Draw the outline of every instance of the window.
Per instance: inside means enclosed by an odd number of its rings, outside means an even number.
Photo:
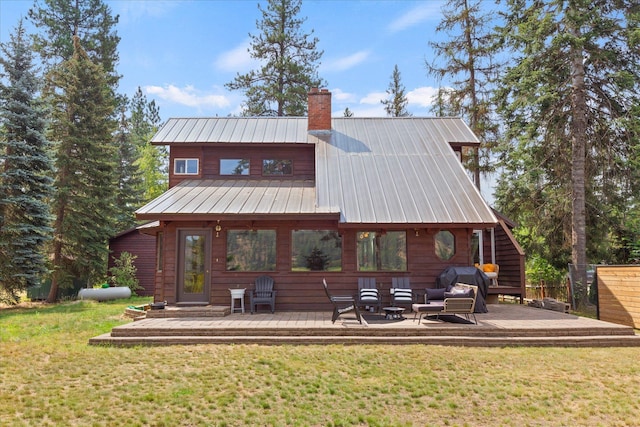
[[[199,159],[193,159],[174,159],[174,174],[196,175],[198,174],[199,166]]]
[[[364,231],[357,232],[357,249],[358,271],[407,271],[406,231],[390,231],[386,232]]]
[[[266,176],[275,175],[292,175],[292,160],[263,159],[263,167],[262,174]]]
[[[220,175],[249,175],[249,171],[250,163],[249,159],[220,159]]]
[[[227,262],[226,267],[227,271],[276,271],[276,230],[227,230]]]
[[[156,268],[159,273],[163,270],[163,232],[159,232],[157,233],[156,242]]]
[[[325,230],[296,230],[292,232],[292,258],[291,263],[293,271],[341,271],[342,239],[337,231]]]
[[[435,248],[436,256],[442,260],[448,260],[452,258],[455,254],[455,236],[451,232],[447,230],[439,231],[435,236]]]

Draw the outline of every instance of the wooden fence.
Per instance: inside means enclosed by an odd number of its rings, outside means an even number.
[[[596,272],[598,295],[598,318],[604,321],[631,326],[640,330],[640,266],[634,265],[632,266],[596,266]]]
[[[543,280],[536,284],[537,285],[527,284],[526,289],[526,299],[536,299],[541,300],[545,298],[552,298],[559,301],[568,302],[570,301],[570,285],[568,281],[564,283],[556,284],[548,284]]]

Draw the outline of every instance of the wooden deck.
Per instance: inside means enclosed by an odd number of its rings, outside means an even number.
[[[331,323],[331,312],[260,312],[252,315],[239,313],[228,314],[229,307],[211,307],[159,310],[151,315],[163,315],[168,317],[147,318],[116,327],[109,333],[90,339],[89,343],[93,345],[115,345],[119,346],[189,344],[259,344],[270,345],[293,344],[416,344],[490,347],[503,346],[613,347],[618,346],[640,346],[640,336],[630,327],[553,311],[512,304],[490,304],[488,313],[476,314],[478,324],[437,320],[430,317],[421,321],[413,320],[414,314],[409,312],[404,320],[386,320],[383,315],[368,312],[362,325],[353,316],[348,314]]]

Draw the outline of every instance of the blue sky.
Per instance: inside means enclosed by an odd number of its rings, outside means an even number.
[[[257,67],[248,54],[249,34],[258,34],[256,22],[261,16],[257,6],[259,0],[192,0],[164,1],[121,0],[106,2],[121,19],[116,30],[121,38],[119,49],[120,59],[118,70],[121,75],[120,92],[131,96],[138,86],[159,105],[162,121],[170,117],[223,116],[239,113],[243,94],[238,91],[228,92],[224,87],[238,72],[243,73]],[[380,100],[385,98],[394,65],[398,65],[409,101],[408,110],[415,116],[429,116],[429,103],[439,83],[426,73],[425,60],[432,60],[432,51],[427,42],[436,38],[435,29],[441,18],[442,1],[357,1],[305,0],[299,16],[308,18],[303,28],[319,39],[318,48],[324,52],[318,74],[328,82],[327,88],[333,93],[333,116],[341,116],[347,106],[358,117],[385,116]],[[25,17],[34,0],[0,0],[0,41],[7,42],[21,15]],[[259,1],[265,8],[267,2]]]

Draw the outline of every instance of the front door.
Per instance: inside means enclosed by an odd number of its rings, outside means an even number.
[[[210,264],[211,242],[211,232],[208,230],[179,230],[178,269],[178,302],[183,303],[196,303],[209,302],[210,294]]]

